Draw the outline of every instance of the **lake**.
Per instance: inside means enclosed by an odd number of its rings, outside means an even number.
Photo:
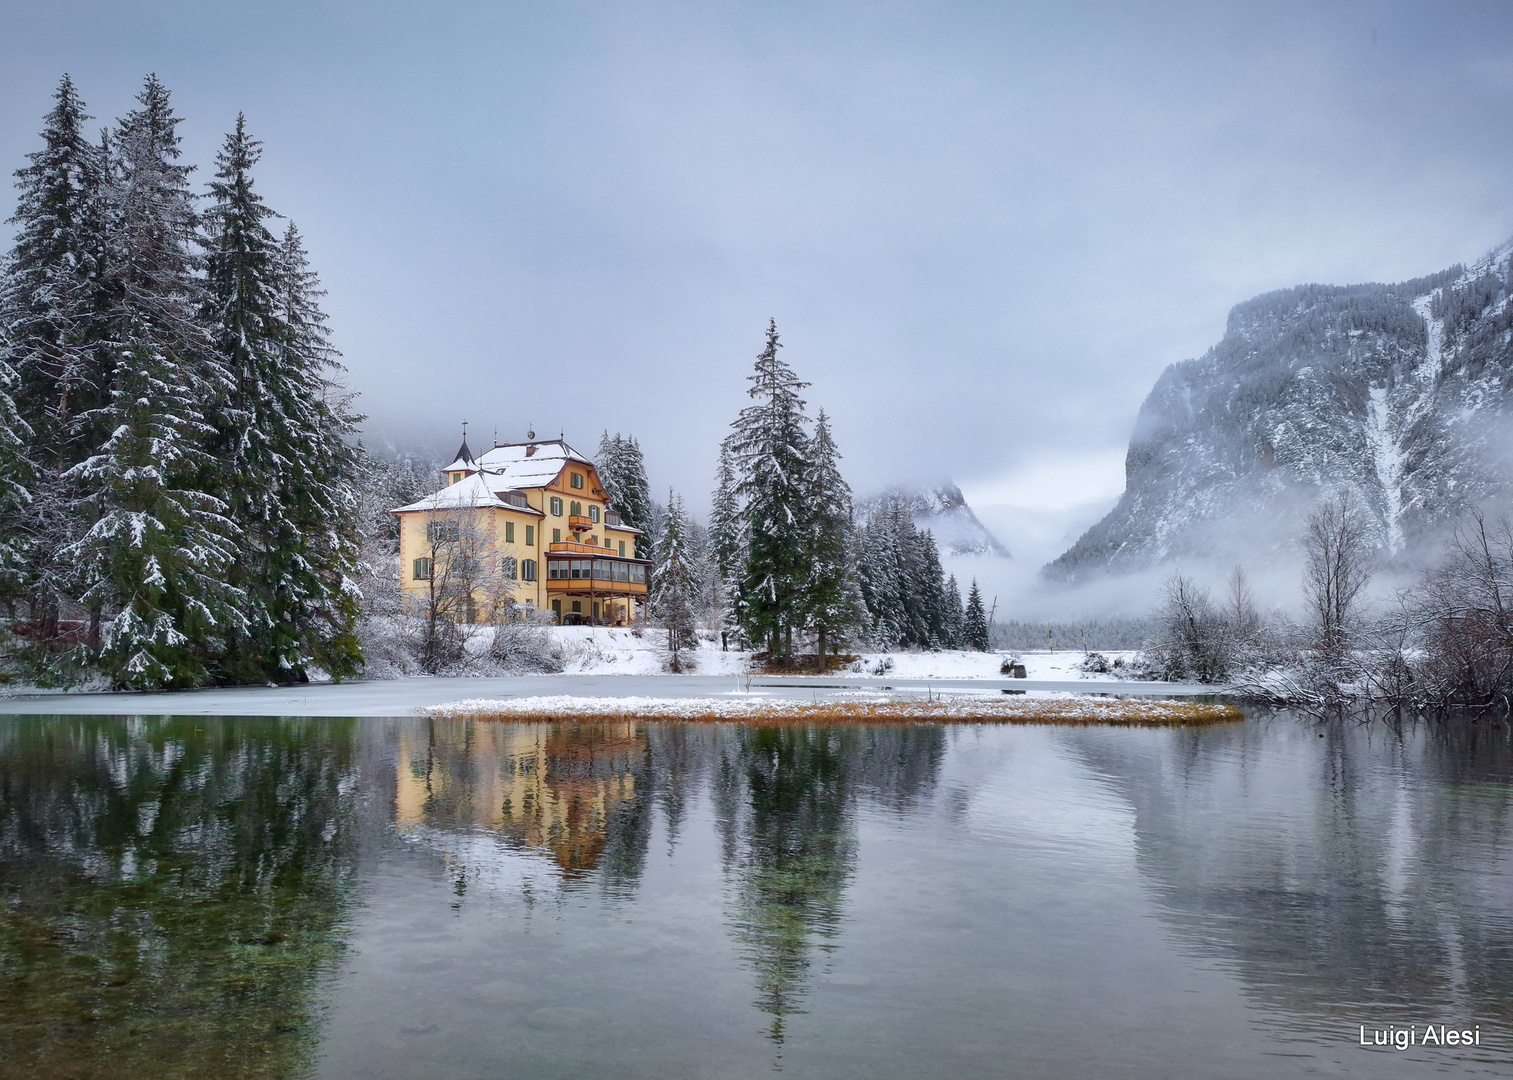
[[[1507,725],[1321,726],[1279,714],[1205,729],[908,726],[789,728],[646,724],[525,726],[416,719],[0,717],[0,1077],[633,1077],[1038,1077],[1513,1076],[1513,745]],[[1479,1033],[1479,1046],[1422,1045],[1428,1024]],[[1412,1029],[1407,1050],[1359,1046],[1365,1036]]]

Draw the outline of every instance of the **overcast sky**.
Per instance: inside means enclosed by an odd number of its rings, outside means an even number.
[[[0,163],[21,166],[61,72],[70,71],[100,124],[122,116],[148,70],[173,90],[190,158],[204,166],[239,109],[267,147],[258,182],[272,205],[299,222],[326,285],[336,338],[370,419],[369,438],[451,445],[464,418],[480,443],[558,431],[589,452],[605,427],[640,437],[655,487],[677,486],[705,507],[717,443],[736,410],[768,316],[776,317],[790,363],[811,383],[810,402],[831,412],[854,487],[952,475],[1011,545],[1052,546],[1121,490],[1123,449],[1140,402],[1163,367],[1211,346],[1234,302],[1291,283],[1405,279],[1475,257],[1513,233],[1513,4],[1263,4],[673,3],[98,2],[0,0]]]

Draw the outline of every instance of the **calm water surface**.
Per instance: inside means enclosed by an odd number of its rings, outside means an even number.
[[[760,728],[645,725],[513,726],[419,720],[0,718],[0,1077],[770,1077],[1034,1077],[1513,1076],[1513,746],[1506,727],[1319,728],[1282,716],[1198,731],[988,727]],[[1432,1023],[1481,1029],[1480,1047],[1361,1049],[1359,1031]]]

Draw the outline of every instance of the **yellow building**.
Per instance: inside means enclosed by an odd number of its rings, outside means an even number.
[[[496,446],[475,458],[464,439],[456,459],[443,470],[447,484],[428,498],[392,511],[400,521],[400,582],[406,596],[412,603],[446,605],[450,616],[462,622],[495,621],[502,595],[520,604],[552,613],[558,623],[632,624],[644,614],[651,564],[634,556],[639,531],[624,524],[611,506],[593,463],[560,439],[536,441],[532,432],[528,442]]]

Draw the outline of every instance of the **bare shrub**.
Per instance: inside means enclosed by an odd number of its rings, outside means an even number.
[[[494,632],[488,655],[490,660],[509,673],[555,673],[564,670],[564,660],[562,651],[549,628],[536,619],[521,617],[500,623]]]
[[[1207,683],[1220,682],[1228,676],[1233,657],[1231,636],[1222,613],[1216,607],[1207,591],[1179,573],[1166,580],[1164,587],[1164,601],[1154,616],[1157,638],[1146,648],[1146,655],[1159,678],[1171,681],[1190,680]]]

